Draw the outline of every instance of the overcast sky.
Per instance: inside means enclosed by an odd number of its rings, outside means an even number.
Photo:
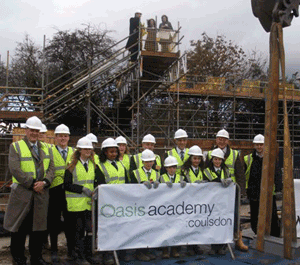
[[[206,32],[210,37],[214,37],[218,34],[223,34],[228,39],[239,45],[248,53],[255,50],[263,52],[266,57],[269,53],[269,34],[264,31],[257,18],[253,16],[251,8],[251,0],[231,0],[227,1],[221,0],[210,1],[176,0],[133,1],[109,0],[96,1],[88,0],[0,0],[0,48],[1,60],[6,60],[7,49],[12,53],[16,46],[16,42],[20,42],[24,39],[25,33],[29,34],[37,44],[42,45],[44,34],[48,39],[56,32],[55,28],[62,30],[79,28],[84,23],[101,24],[102,29],[115,30],[110,36],[117,40],[126,37],[129,31],[129,18],[133,16],[137,8],[143,12],[142,21],[146,23],[146,19],[158,17],[159,23],[161,15],[166,14],[175,29],[179,21],[182,28],[181,33],[184,37],[181,50],[189,49],[189,40],[196,40],[201,38],[201,33]],[[286,72],[290,74],[300,70],[300,56],[299,52],[300,38],[300,18],[295,18],[292,22],[292,26],[284,29],[284,38],[286,57]]]

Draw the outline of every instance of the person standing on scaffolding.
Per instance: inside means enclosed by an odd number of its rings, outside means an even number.
[[[130,61],[134,63],[137,59],[138,53],[138,47],[139,31],[140,19],[142,14],[140,10],[137,10],[135,14],[135,17],[130,18],[130,29],[129,33],[130,33],[127,43],[125,47],[127,49],[130,51],[131,55]]]

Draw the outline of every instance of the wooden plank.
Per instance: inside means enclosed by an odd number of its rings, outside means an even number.
[[[259,212],[257,232],[257,243],[256,248],[260,251],[264,251],[264,239],[265,235],[270,235],[272,204],[272,195],[274,182],[274,178],[276,158],[277,129],[278,107],[279,83],[279,48],[277,38],[277,32],[275,27],[273,25],[270,35],[270,73],[269,86],[266,90],[266,104],[265,129],[264,134],[265,138],[264,149],[264,154],[261,186],[260,197]]]
[[[174,58],[178,58],[180,54],[179,52],[177,53],[168,53],[162,52],[146,51],[141,51],[141,56],[148,56],[163,57]]]
[[[35,111],[31,112],[23,111],[0,111],[0,115],[3,120],[21,121],[26,121],[29,117],[36,116],[41,119],[43,118],[43,112],[41,111]]]

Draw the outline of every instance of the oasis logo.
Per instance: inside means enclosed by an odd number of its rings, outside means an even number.
[[[120,206],[119,207],[115,207],[111,204],[106,204],[102,206],[100,210],[100,214],[105,217],[108,218],[115,216],[118,217],[126,217],[139,216],[143,216],[146,214],[144,206],[137,206],[136,204],[133,206],[128,206],[124,207]]]
[[[167,216],[182,215],[204,215],[209,217],[212,213],[216,204],[186,204],[183,200],[183,202],[176,205],[160,205],[158,206],[152,205],[147,209],[143,206],[139,206],[135,204],[130,206],[115,206],[111,204],[107,204],[103,205],[100,209],[100,215],[101,215],[107,218],[116,217],[126,217],[143,216],[147,214],[149,217],[156,216],[164,216],[169,215]]]

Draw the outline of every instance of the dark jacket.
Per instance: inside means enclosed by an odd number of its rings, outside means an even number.
[[[253,160],[251,165],[249,179],[248,184],[247,195],[249,199],[255,200],[259,200],[260,196],[261,180],[262,176],[263,158],[258,157],[255,150],[252,154],[252,156]],[[281,170],[278,163],[276,163],[275,172],[275,178],[274,182],[275,186],[275,190],[281,190],[281,185],[282,187],[281,181],[277,181],[277,180],[281,180]]]
[[[134,17],[130,18],[130,28],[129,33],[130,35],[128,39],[127,43],[125,47],[132,49],[129,47],[138,42],[137,41],[139,36],[139,30],[140,18],[138,17]]]
[[[162,18],[164,17],[166,18],[166,22],[164,22],[160,23],[159,28],[160,29],[168,29],[173,30],[173,28],[171,24],[168,20],[168,17],[165,15],[163,15]]]

